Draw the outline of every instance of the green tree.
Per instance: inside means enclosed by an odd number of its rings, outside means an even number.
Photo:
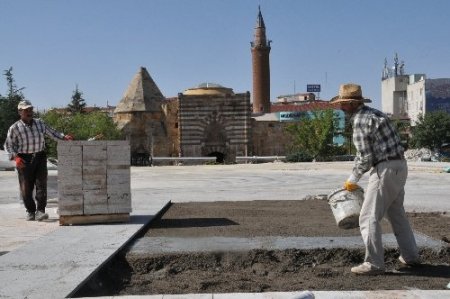
[[[344,138],[343,149],[342,154],[352,155],[356,153],[356,150],[352,140],[353,132],[352,124],[350,120],[350,116],[347,114],[345,114],[345,121],[344,128],[338,132]]]
[[[398,133],[400,137],[402,146],[403,146],[406,151],[409,147],[409,143],[411,128],[410,122],[408,120],[404,120],[394,119],[392,122]]]
[[[50,126],[61,132],[74,136],[75,140],[86,140],[90,138],[101,134],[105,140],[118,140],[123,139],[121,132],[111,118],[103,112],[97,111],[90,113],[79,113],[64,116],[53,110],[51,110],[41,117]],[[56,146],[56,142],[50,139],[46,140],[48,157],[57,157]]]
[[[305,114],[299,122],[291,124],[287,126],[287,131],[292,137],[293,142],[290,151],[290,155],[299,156],[305,158],[310,157],[317,160],[329,160],[334,154],[333,138],[338,132],[338,121],[337,116],[331,108],[326,110],[322,110],[310,111],[309,115]]]
[[[82,96],[83,96],[83,93],[79,90],[78,85],[76,85],[76,89],[74,90],[71,98],[72,100],[67,106],[69,111],[73,113],[83,113],[83,111],[86,105],[85,100]]]
[[[3,148],[4,142],[6,138],[7,131],[12,124],[19,119],[17,108],[18,103],[25,98],[22,92],[23,88],[17,88],[13,75],[13,68],[11,67],[3,73],[6,78],[8,91],[5,97],[0,94],[0,148],[4,149]]]
[[[434,112],[430,112],[425,114],[425,116],[420,115],[416,124],[412,129],[412,137],[410,141],[410,145],[414,148],[420,148],[424,147],[432,150],[440,148],[443,143],[450,143],[450,116],[447,112],[443,111],[436,111]]]

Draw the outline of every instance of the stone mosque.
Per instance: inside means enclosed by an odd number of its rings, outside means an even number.
[[[132,80],[114,111],[114,119],[130,143],[131,148],[132,164],[141,164],[140,161],[153,157],[216,157],[217,162],[234,163],[239,156],[284,156],[291,139],[284,129],[299,113],[315,108],[325,108],[327,102],[316,101],[313,94],[297,94],[278,97],[278,102],[270,103],[270,69],[269,58],[271,41],[267,39],[263,17],[259,8],[253,39],[251,43],[253,87],[253,98],[251,103],[250,92],[235,93],[232,89],[217,84],[203,83],[188,89],[174,97],[166,99],[145,67],[141,67]]]

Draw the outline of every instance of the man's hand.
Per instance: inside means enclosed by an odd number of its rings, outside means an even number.
[[[362,188],[356,183],[354,183],[348,180],[344,183],[344,186],[342,187],[348,191],[355,191],[357,189]]]
[[[23,169],[25,166],[25,162],[21,157],[17,156],[15,158],[16,168],[19,169]]]
[[[74,139],[72,135],[69,134],[64,136],[64,140],[69,141],[73,141]]]

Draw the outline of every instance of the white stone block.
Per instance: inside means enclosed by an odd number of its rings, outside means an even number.
[[[130,164],[130,147],[128,141],[77,141],[75,142],[62,142],[58,143],[58,171],[59,209],[60,215],[86,215],[131,213]]]

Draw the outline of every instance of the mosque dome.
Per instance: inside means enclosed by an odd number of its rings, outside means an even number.
[[[234,95],[233,89],[225,87],[219,84],[212,83],[206,82],[208,83],[202,83],[197,86],[187,89],[182,93],[185,95],[191,95],[200,96],[211,95],[215,96],[220,95]]]

